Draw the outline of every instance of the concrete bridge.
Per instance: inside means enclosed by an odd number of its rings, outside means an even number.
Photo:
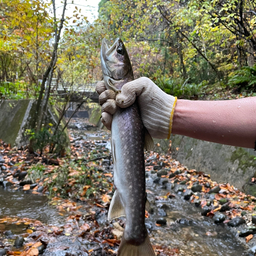
[[[68,98],[70,102],[81,102],[86,99],[86,98],[91,99],[92,102],[98,103],[99,98],[97,92],[95,91],[96,85],[96,83],[92,83],[84,85],[74,85],[72,86],[68,85],[64,85],[59,83],[57,87],[57,83],[56,78],[53,78],[52,83],[52,88],[56,88],[57,90],[57,95],[55,96],[59,96],[62,98]]]

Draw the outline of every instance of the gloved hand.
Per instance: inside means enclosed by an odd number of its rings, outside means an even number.
[[[100,94],[99,97],[100,104],[102,105],[102,121],[105,126],[109,129],[111,129],[112,116],[115,112],[117,106],[122,108],[126,108],[134,103],[137,97],[143,123],[152,137],[161,139],[165,138],[169,138],[171,134],[172,124],[174,109],[176,104],[177,98],[167,94],[160,89],[157,85],[148,78],[144,77],[140,78],[125,84],[121,89],[121,93],[117,94],[115,100],[115,93],[112,91],[106,89],[103,81],[98,83],[96,87],[96,91]]]

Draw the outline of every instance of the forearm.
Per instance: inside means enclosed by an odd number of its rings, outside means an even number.
[[[200,101],[178,100],[174,111],[172,133],[175,134],[183,135],[198,139],[214,142],[230,145],[250,148],[254,148],[256,139],[256,97],[247,98],[234,100],[210,101]]]

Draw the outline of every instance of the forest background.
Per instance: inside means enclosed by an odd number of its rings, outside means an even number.
[[[180,98],[201,99],[235,98],[256,95],[256,67],[255,63],[256,43],[256,2],[252,0],[174,0],[170,1],[162,0],[134,0],[130,1],[112,0],[100,0],[98,10],[99,14],[97,19],[90,21],[74,1],[63,0],[61,6],[56,7],[55,0],[0,0],[0,98],[5,99],[24,99],[33,98],[37,100],[37,106],[33,125],[35,133],[41,131],[44,123],[44,114],[48,103],[55,102],[56,89],[59,85],[76,88],[89,84],[93,84],[102,78],[99,54],[102,39],[106,38],[111,41],[118,37],[122,38],[130,55],[134,71],[135,78],[146,76],[153,80],[164,91]],[[66,15],[65,8],[69,5],[74,5],[74,13]],[[61,9],[59,18],[56,14],[56,8]],[[33,135],[31,146],[33,151]],[[50,82],[55,78],[55,84]],[[82,5],[87,5],[85,0]]]
[[[214,1],[206,0],[175,0],[171,1],[159,0],[150,1],[142,0],[127,1],[111,0],[101,0],[99,4],[99,17],[91,23],[76,5],[72,16],[68,17],[64,14],[63,27],[58,45],[58,55],[52,76],[64,84],[83,84],[92,83],[101,79],[101,72],[99,56],[101,42],[104,37],[112,40],[119,36],[124,40],[133,64],[135,77],[146,76],[152,79],[164,90],[179,97],[203,97],[208,94],[218,98],[220,92],[232,91],[251,96],[255,90],[256,78],[255,54],[256,50],[256,3],[252,0],[218,0]],[[8,98],[23,98],[38,97],[43,77],[50,63],[54,44],[54,34],[56,27],[60,25],[60,20],[54,20],[52,13],[52,2],[44,0],[2,0],[0,11],[0,89],[1,97]]]

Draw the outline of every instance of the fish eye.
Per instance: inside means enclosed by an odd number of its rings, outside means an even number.
[[[120,44],[117,49],[117,53],[121,54],[119,55],[124,55],[124,49],[121,44]]]

